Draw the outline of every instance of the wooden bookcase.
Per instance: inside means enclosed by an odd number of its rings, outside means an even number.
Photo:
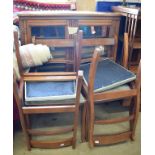
[[[83,39],[88,39],[110,37],[118,36],[119,31],[120,17],[121,15],[118,13],[104,13],[84,11],[38,11],[40,12],[34,11],[36,12],[21,12],[18,14],[19,20],[19,24],[21,35],[21,43],[23,44],[27,44],[32,42],[32,37],[34,36],[37,38],[51,39],[72,38],[72,34],[70,31],[71,28],[77,28],[83,30]],[[54,56],[55,56],[59,53],[55,52]]]

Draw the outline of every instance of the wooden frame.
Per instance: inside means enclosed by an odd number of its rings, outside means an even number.
[[[133,141],[135,137],[135,130],[137,122],[139,111],[140,101],[140,97],[141,69],[141,65],[139,65],[136,81],[130,82],[130,89],[128,90],[107,91],[106,91],[98,93],[94,93],[94,82],[98,60],[100,60],[100,55],[98,51],[95,51],[93,57],[92,62],[90,68],[89,75],[88,88],[85,83],[85,85],[83,85],[83,90],[86,95],[87,99],[87,114],[88,116],[86,120],[86,129],[85,133],[86,133],[85,137],[88,139],[90,147],[92,147],[96,145],[100,145],[104,144],[105,145],[110,144],[114,144],[120,142],[125,141],[131,138]],[[95,120],[95,114],[94,107],[96,102],[101,101],[105,102],[117,100],[121,100],[120,99],[124,101],[124,104],[128,102],[129,110],[129,117],[125,117],[106,120]],[[109,135],[94,135],[94,125],[97,124],[108,124],[124,122],[125,121],[129,121],[130,123],[130,130],[122,133],[118,133]],[[127,66],[128,54],[128,34],[124,34],[124,39],[125,43],[123,61],[123,66],[125,67]]]

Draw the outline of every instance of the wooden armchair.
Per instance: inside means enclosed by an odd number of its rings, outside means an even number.
[[[18,108],[19,112],[22,129],[25,137],[28,150],[32,147],[47,148],[60,148],[66,146],[72,145],[74,149],[76,145],[76,140],[78,121],[79,114],[80,96],[81,89],[82,83],[82,79],[83,73],[79,70],[78,75],[74,72],[66,73],[67,72],[61,73],[34,73],[24,74],[22,75],[18,87],[15,75],[14,76],[13,87],[13,91]],[[31,129],[30,117],[28,116],[35,114],[46,114],[49,113],[66,113],[66,116],[69,112],[74,114],[74,120],[72,126],[64,128],[64,127],[51,131],[35,129]],[[70,132],[74,132],[71,138],[56,141],[34,140],[32,136],[47,136],[67,133]]]
[[[85,83],[83,87],[84,91],[87,96],[87,114],[86,123],[87,121],[86,127],[87,131],[84,133],[88,134],[88,139],[90,147],[98,145],[102,145],[113,144],[125,141],[131,138],[133,140],[135,136],[135,130],[139,112],[140,98],[140,87],[141,69],[141,65],[139,65],[137,76],[136,76],[131,72],[126,69],[128,57],[128,36],[129,35],[125,34],[125,42],[123,62],[124,67],[108,59],[101,60],[99,51],[95,51],[93,57],[91,64],[84,68],[83,67]],[[128,110],[130,115],[126,117],[121,117],[106,119],[98,119],[100,120],[95,119],[95,115],[98,111],[95,111],[95,103],[102,103],[114,101],[118,101],[119,100],[123,100],[129,106]],[[114,124],[124,122],[126,121],[130,122],[130,127],[128,131],[112,134],[105,135],[99,134],[94,135],[94,126],[98,125]],[[87,137],[87,135],[84,136]]]

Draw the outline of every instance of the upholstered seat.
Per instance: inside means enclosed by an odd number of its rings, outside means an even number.
[[[109,90],[125,84],[132,81],[136,79],[136,75],[126,69],[120,65],[111,60],[107,58],[105,59],[100,61],[97,66],[95,79],[94,84],[94,92],[99,92]],[[88,84],[89,74],[90,63],[85,64],[81,65],[80,69],[84,71],[84,77],[86,84]]]
[[[53,81],[47,82],[43,81],[45,82],[25,82],[25,105],[38,105],[63,104],[75,104],[76,94],[76,86],[75,81],[63,81],[59,82]],[[84,103],[85,101],[85,100],[81,93],[80,99],[80,103]]]
[[[38,101],[55,100],[63,100],[67,98],[68,99],[75,98],[76,94],[75,83],[74,81],[61,81],[55,82],[57,81],[53,81],[47,82],[44,81],[40,82],[25,82],[25,100],[28,101]]]

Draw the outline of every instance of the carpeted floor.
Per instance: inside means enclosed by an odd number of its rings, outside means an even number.
[[[77,145],[76,149],[73,150],[71,146],[58,149],[44,149],[32,148],[32,150],[28,152],[25,144],[25,140],[22,132],[20,128],[14,132],[14,155],[87,155],[85,154],[94,155],[140,155],[141,153],[141,120],[139,115],[139,118],[136,130],[136,140],[134,141],[129,141],[113,145],[95,147],[92,149],[90,149],[87,142],[83,143],[81,143],[80,136],[81,136],[80,127],[80,117],[79,120],[79,124],[77,140]],[[41,128],[45,126],[49,129],[52,125],[57,127],[61,125],[70,125],[73,117],[69,113],[69,115],[60,114],[58,115],[53,114],[49,115],[38,115],[32,116],[32,124],[36,124],[31,127],[36,128],[37,127]],[[109,105],[97,105],[96,108],[97,113],[96,118],[102,117],[102,118],[113,117],[113,116],[117,117],[118,113],[112,113],[114,109],[118,112],[118,106],[116,103],[112,104],[111,103],[111,108],[110,110],[108,109]],[[99,125],[95,127],[95,132],[100,133],[107,133],[116,132],[120,130],[125,130],[129,127],[129,123],[121,123],[117,124],[111,125],[102,126],[104,125]],[[71,134],[66,134],[68,135],[55,136],[51,138],[56,139],[58,139],[63,137],[67,137]],[[119,112],[119,115],[126,115],[128,114],[124,108],[123,110]],[[51,139],[50,135],[47,137],[42,137],[40,138],[47,139]],[[52,127],[52,129],[54,128],[56,127]],[[38,137],[34,137],[35,139]]]

